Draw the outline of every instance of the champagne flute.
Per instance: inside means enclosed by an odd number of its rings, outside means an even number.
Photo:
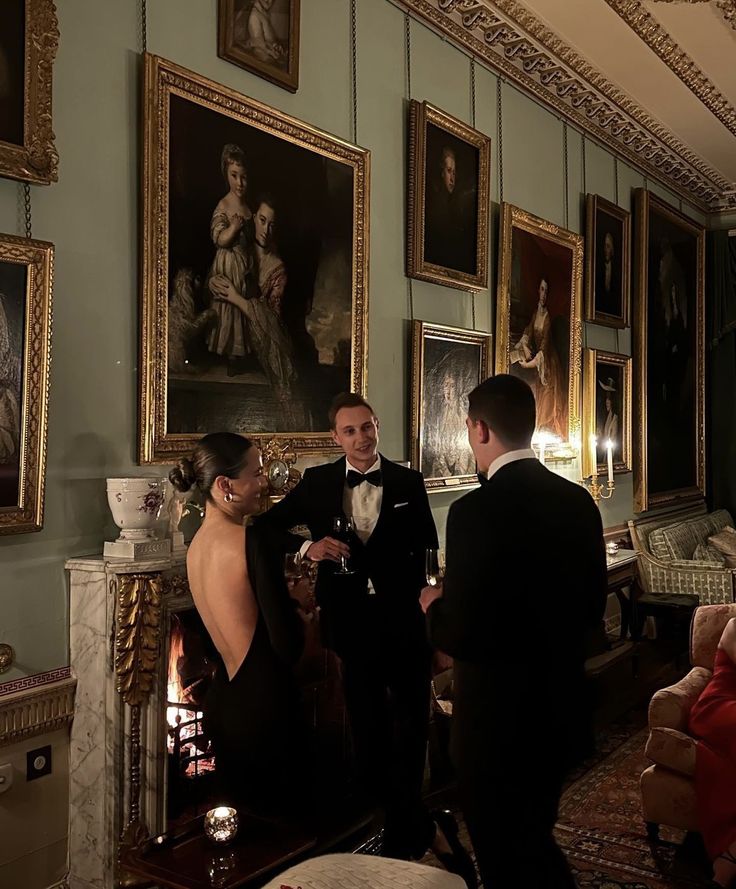
[[[425,566],[426,580],[429,587],[436,587],[440,586],[444,577],[445,570],[444,559],[444,553],[438,549],[426,549]]]
[[[300,580],[302,575],[301,554],[298,552],[294,553],[286,553],[284,557],[284,563],[285,575],[288,583],[296,584]]]
[[[350,536],[354,528],[352,518],[344,516],[336,516],[333,520],[333,532],[336,539],[346,544],[350,543]],[[355,573],[355,570],[348,567],[348,559],[344,556],[340,556],[340,567],[335,573],[338,575],[350,575]]]

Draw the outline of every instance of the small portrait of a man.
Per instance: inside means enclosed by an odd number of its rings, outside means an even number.
[[[411,101],[410,106],[407,266],[409,277],[466,290],[480,290],[488,285],[488,216],[490,196],[490,139],[482,133],[425,102]]]
[[[629,321],[629,241],[630,213],[596,195],[588,195],[587,247],[588,255],[587,306],[587,319],[603,325],[620,328],[628,327]]]
[[[476,274],[477,258],[476,229],[477,225],[477,149],[444,132],[440,128],[429,124],[427,135],[427,171],[425,197],[426,205],[424,255],[425,261],[445,268],[470,274]]]

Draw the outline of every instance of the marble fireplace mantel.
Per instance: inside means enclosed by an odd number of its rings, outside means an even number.
[[[118,883],[117,852],[122,831],[128,827],[131,834],[144,829],[157,832],[164,828],[165,726],[161,717],[165,707],[167,658],[161,654],[168,651],[169,613],[191,606],[183,555],[126,562],[98,557],[70,559],[66,564],[70,580],[70,664],[77,683],[75,714],[71,732],[70,777],[70,889],[113,889]],[[138,817],[131,826],[131,782],[137,779],[131,771],[130,750],[131,725],[134,737],[140,736],[140,803]]]

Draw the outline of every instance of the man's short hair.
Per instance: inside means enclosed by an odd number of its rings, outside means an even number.
[[[468,414],[472,421],[483,421],[506,447],[519,448],[529,447],[536,426],[536,407],[533,393],[529,385],[519,378],[508,374],[501,374],[485,380],[474,389],[468,397]]]
[[[375,413],[369,403],[360,395],[356,393],[349,392],[345,393],[341,393],[335,397],[329,409],[328,416],[331,430],[335,431],[337,413],[344,408],[364,407],[368,409],[375,418]]]

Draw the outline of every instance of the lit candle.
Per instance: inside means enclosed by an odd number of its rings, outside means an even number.
[[[590,438],[591,467],[592,467],[591,475],[597,476],[597,439],[595,435],[591,435]]]
[[[612,455],[613,443],[609,438],[606,443],[607,455],[608,479],[609,484],[613,484],[613,457]]]
[[[231,841],[237,833],[238,827],[238,818],[236,809],[225,806],[220,806],[207,811],[204,822],[204,829],[207,836],[216,843],[221,844]]]

